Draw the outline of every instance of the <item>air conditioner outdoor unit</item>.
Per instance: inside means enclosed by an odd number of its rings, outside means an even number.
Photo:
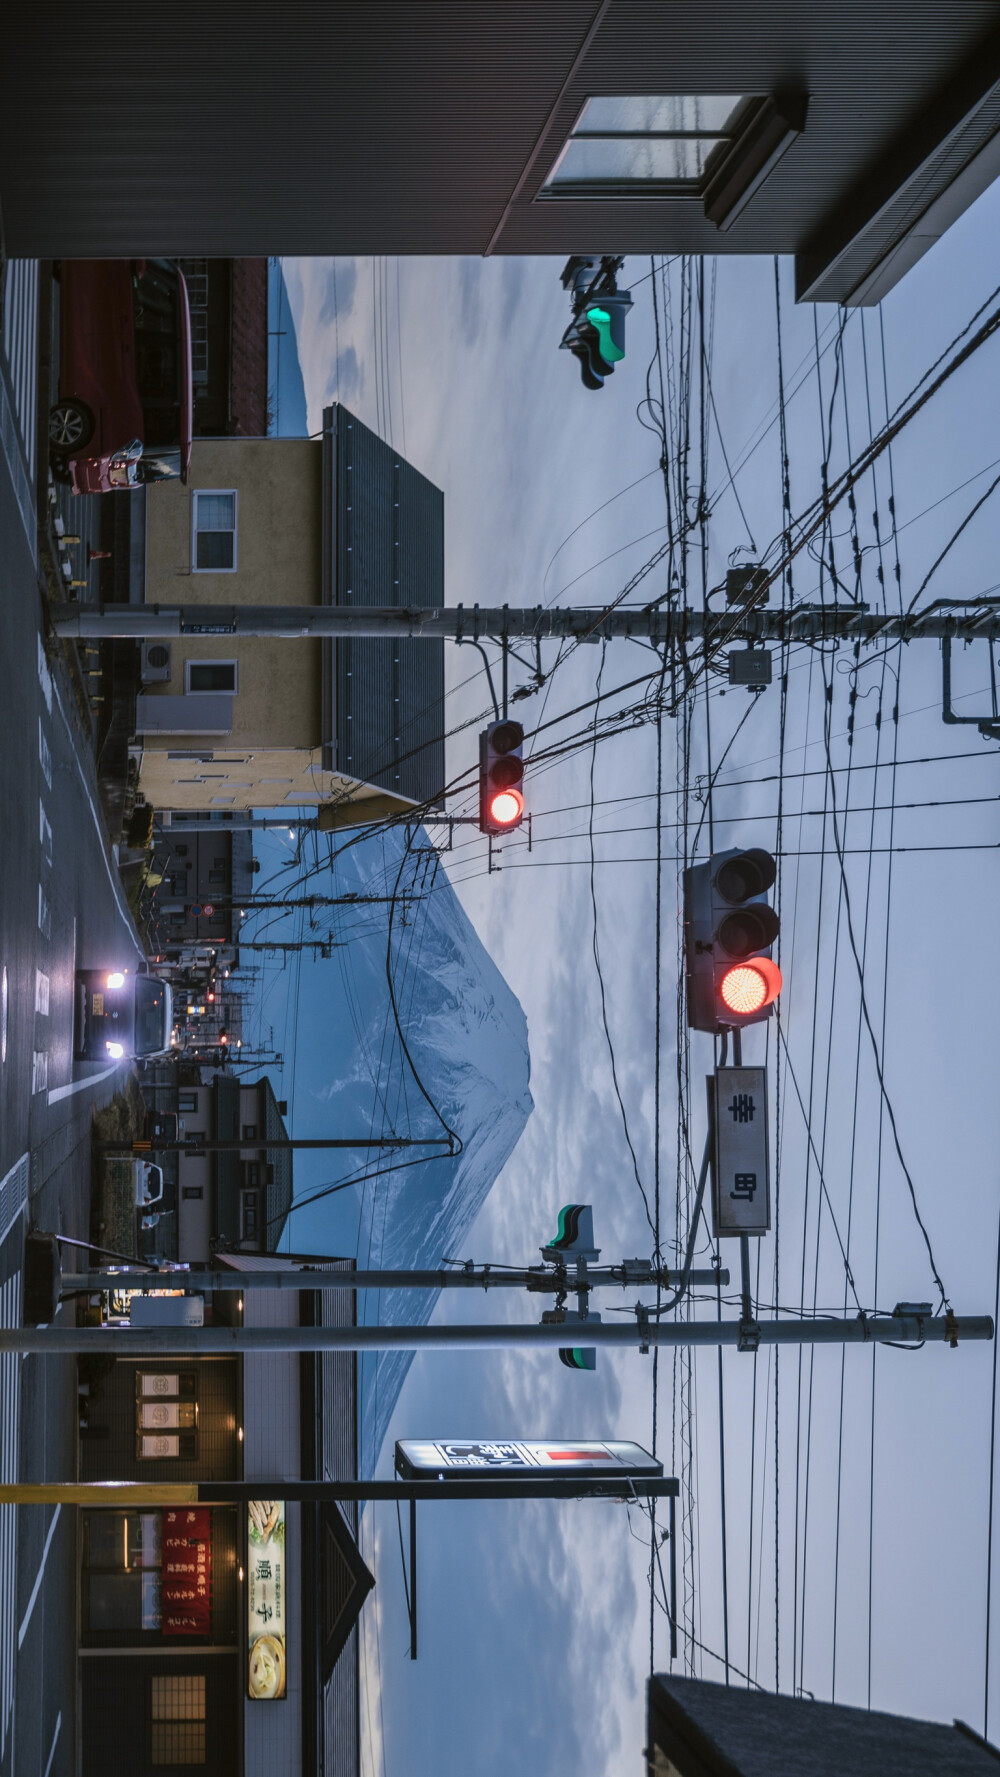
[[[171,647],[169,643],[153,640],[142,643],[141,662],[141,678],[143,683],[167,682],[171,676]]]

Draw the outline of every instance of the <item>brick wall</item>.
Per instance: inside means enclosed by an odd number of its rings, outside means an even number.
[[[235,435],[257,437],[267,435],[267,362],[268,330],[267,307],[267,258],[237,258],[232,261],[231,334],[230,431]]]

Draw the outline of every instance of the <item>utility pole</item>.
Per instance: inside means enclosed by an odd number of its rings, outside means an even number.
[[[540,1324],[242,1328],[210,1327],[73,1328],[59,1326],[0,1328],[0,1352],[58,1355],[104,1353],[115,1357],[164,1358],[274,1353],[448,1350],[559,1349],[567,1344],[568,1326],[559,1320]],[[753,1353],[761,1347],[897,1343],[918,1347],[942,1342],[956,1347],[968,1341],[990,1341],[995,1333],[991,1316],[932,1315],[928,1304],[900,1304],[892,1315],[860,1315],[856,1319],[660,1321],[639,1304],[633,1321],[609,1324],[594,1319],[573,1323],[572,1335],[589,1346],[647,1351],[654,1347],[730,1347]]]
[[[657,644],[698,642],[720,645],[729,640],[786,643],[843,639],[868,643],[924,639],[995,640],[1000,636],[1000,599],[937,600],[924,611],[897,613],[874,611],[865,604],[802,604],[786,609],[736,604],[717,610],[697,610],[674,605],[585,607],[428,607],[172,605],[67,605],[54,607],[50,618],[54,633],[61,638],[132,639],[216,635],[295,639],[349,637],[443,637],[457,641],[526,639],[592,641],[632,638]]]

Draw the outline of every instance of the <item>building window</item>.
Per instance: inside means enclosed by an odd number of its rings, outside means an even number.
[[[188,693],[201,693],[236,692],[238,688],[238,667],[236,661],[189,661],[185,663],[185,688]],[[214,774],[223,777],[226,773]]]
[[[243,1194],[242,1207],[242,1231],[244,1240],[256,1238],[258,1230],[258,1210],[259,1200],[257,1192],[249,1192]]]
[[[545,192],[560,195],[593,195],[630,186],[646,192],[698,191],[710,158],[736,136],[750,101],[743,96],[673,96],[593,97],[588,99],[546,182]]]
[[[192,569],[196,572],[234,572],[237,565],[236,538],[236,517],[237,495],[235,490],[223,491],[195,491],[192,496],[192,528],[193,532]]]
[[[204,1675],[151,1675],[151,1764],[156,1765],[197,1765],[206,1763],[206,1680]]]
[[[257,1126],[254,1124],[242,1124],[242,1139],[245,1141],[252,1141],[256,1140],[257,1134]]]
[[[807,96],[800,92],[772,96],[702,95],[595,96],[588,99],[541,192],[542,198],[650,197],[693,196],[702,199],[706,218],[721,228],[729,227],[805,125]]]
[[[190,1201],[203,1200],[203,1186],[186,1186],[182,1187],[182,1199]]]
[[[178,1113],[183,1114],[196,1113],[198,1108],[197,1093],[193,1091],[182,1091],[178,1095]]]
[[[186,858],[188,855],[188,846],[185,844],[176,844],[174,848],[175,854],[178,858],[182,857]]]
[[[220,885],[224,885],[226,880],[226,871],[223,869],[214,869],[209,871],[208,878],[210,884]]]

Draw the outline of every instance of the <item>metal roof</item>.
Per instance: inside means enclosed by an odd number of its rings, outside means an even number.
[[[996,1777],[1000,1754],[966,1726],[920,1721],[879,1712],[658,1674],[649,1683],[648,1762],[651,1777],[664,1770],[676,1771],[678,1777],[845,1777]]]
[[[467,8],[448,0],[385,0],[359,8],[342,0],[291,0],[280,10],[246,8],[234,32],[230,6],[179,0],[167,13],[95,2],[85,9],[19,8],[7,22],[0,78],[0,186],[8,251],[11,255],[505,253],[634,252],[807,253],[812,264],[850,239],[878,224],[870,244],[880,257],[893,242],[879,234],[885,175],[912,199],[911,181],[929,155],[953,156],[956,117],[968,119],[1000,80],[996,0],[811,0],[779,0],[753,7],[727,0],[509,0]],[[587,96],[598,94],[780,94],[809,95],[806,128],[729,230],[717,229],[691,197],[545,198],[541,187]]]

